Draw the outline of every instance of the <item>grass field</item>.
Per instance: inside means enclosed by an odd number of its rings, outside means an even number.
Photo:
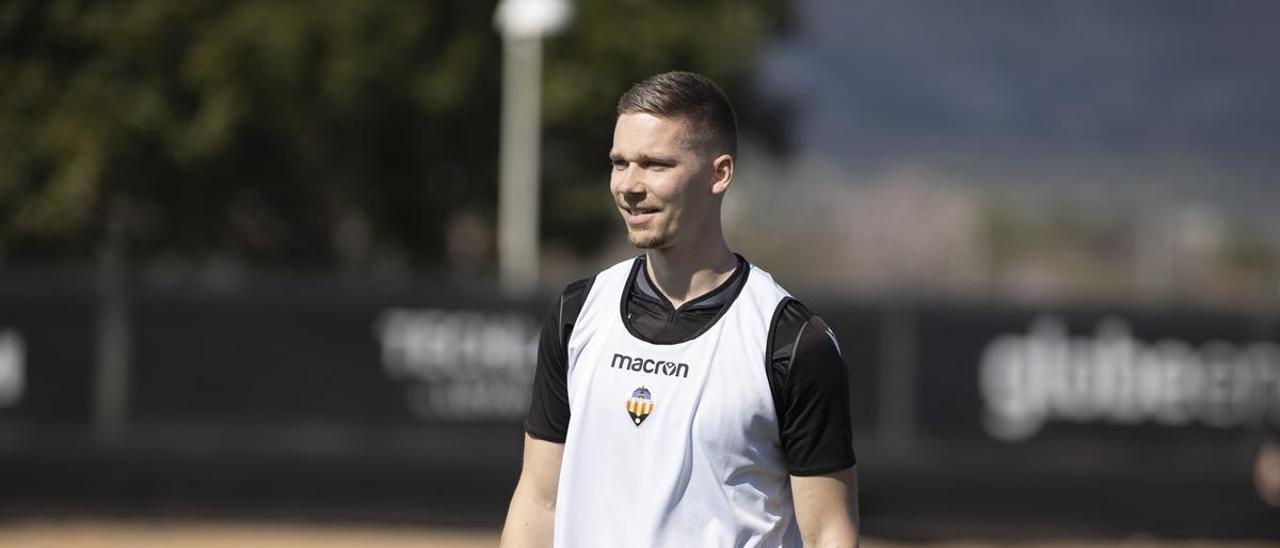
[[[123,522],[103,521],[51,521],[12,522],[0,524],[0,547],[11,548],[324,548],[354,547],[405,548],[411,547],[466,548],[492,547],[497,545],[497,531],[451,530],[403,527],[329,526],[307,522],[251,523],[188,521]],[[1175,541],[1136,538],[1121,540],[1069,540],[1022,542],[999,542],[964,540],[927,544],[947,548],[1029,547],[1070,548],[1092,548],[1106,546],[1133,548],[1177,547],[1182,548],[1246,548],[1280,546],[1277,542],[1232,542],[1205,540]],[[863,547],[900,548],[924,545],[865,538]]]

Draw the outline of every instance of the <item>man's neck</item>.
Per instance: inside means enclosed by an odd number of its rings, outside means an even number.
[[[710,292],[723,283],[732,275],[737,266],[737,259],[721,237],[703,246],[674,246],[667,248],[647,250],[646,255],[646,268],[657,289],[677,308],[689,301]]]

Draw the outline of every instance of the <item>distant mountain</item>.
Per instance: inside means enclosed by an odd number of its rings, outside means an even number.
[[[1258,1],[1211,2],[1186,0],[1098,1],[1057,1],[983,0],[959,2],[904,0],[798,0],[795,31],[775,45],[762,66],[760,78],[765,89],[792,98],[798,108],[793,139],[799,150],[842,158],[952,145],[1091,150],[1120,154],[1181,150],[1212,157],[1224,154],[1251,157],[1266,163],[1280,145],[1280,31],[1280,2]]]

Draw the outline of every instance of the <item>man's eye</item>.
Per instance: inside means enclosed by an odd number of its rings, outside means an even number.
[[[627,162],[619,160],[611,160],[611,164],[614,170],[619,171],[625,170],[627,166]]]

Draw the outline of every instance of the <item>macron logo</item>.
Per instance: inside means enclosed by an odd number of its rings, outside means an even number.
[[[689,365],[685,363],[679,363],[671,361],[649,359],[638,357],[630,357],[614,353],[610,367],[624,370],[669,376],[678,376],[687,378]]]

